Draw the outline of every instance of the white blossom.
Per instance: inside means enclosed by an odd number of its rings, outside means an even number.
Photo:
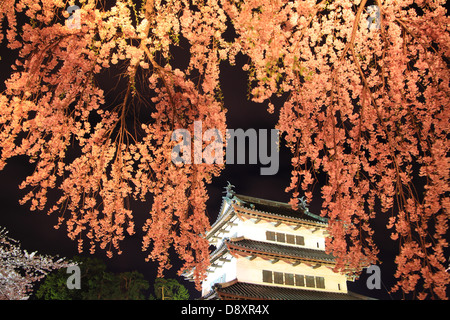
[[[0,300],[27,300],[33,289],[33,285],[44,277],[53,270],[70,266],[73,263],[67,262],[62,259],[54,260],[57,258],[47,255],[41,255],[36,252],[29,253],[25,250],[21,250],[20,242],[9,237],[8,232],[5,228],[0,228]]]

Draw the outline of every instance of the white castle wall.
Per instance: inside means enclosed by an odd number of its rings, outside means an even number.
[[[290,263],[282,261],[275,263],[258,257],[252,260],[243,257],[235,258],[228,254],[227,257],[231,260],[230,262],[216,261],[221,267],[216,267],[212,268],[213,272],[209,273],[207,278],[203,283],[203,296],[210,291],[212,284],[227,282],[236,279],[240,281],[267,285],[267,283],[263,282],[262,271],[265,270],[304,275],[319,276],[325,278],[325,289],[315,288],[301,287],[302,289],[311,290],[319,290],[344,293],[347,292],[346,276],[334,272],[328,267],[322,266],[314,268],[304,263],[294,266]],[[296,246],[318,250],[325,250],[325,228],[321,228],[317,230],[311,226],[302,226],[296,230],[289,226],[283,223],[277,226],[271,223],[262,220],[258,223],[254,223],[254,220],[242,220],[236,217],[233,221],[233,224],[227,227],[220,233],[216,234],[216,236],[222,237],[215,245],[220,248],[224,238],[233,238],[242,236],[248,239],[276,243],[288,246]],[[266,231],[270,231],[302,236],[304,237],[304,245],[299,245],[266,240]],[[272,283],[269,285],[280,286],[287,286],[285,285]],[[296,286],[291,286],[295,288],[301,288]]]

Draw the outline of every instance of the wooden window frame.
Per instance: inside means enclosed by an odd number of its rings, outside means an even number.
[[[305,283],[306,287],[313,288],[315,287],[315,277],[313,276],[306,275],[305,278]]]
[[[325,278],[323,277],[316,277],[316,288],[326,289],[325,288]]]
[[[276,235],[276,241],[281,243],[285,243],[286,241],[286,235],[285,233],[281,233],[277,232]]]
[[[262,276],[263,282],[268,283],[273,283],[273,272],[268,270],[262,270]]]
[[[296,240],[295,242],[296,238],[295,235],[290,234],[286,234],[286,243],[291,244],[296,244]]]
[[[295,237],[295,241],[297,245],[305,245],[305,243],[304,236],[296,235]]]
[[[285,284],[288,285],[294,286],[295,284],[295,278],[293,273],[285,273],[284,278],[285,276]]]
[[[272,231],[266,231],[266,240],[271,241],[276,241],[276,232]]]
[[[295,281],[295,285],[298,286],[304,287],[305,285],[305,280],[304,275],[299,274],[295,274],[294,277]]]
[[[273,283],[278,284],[284,284],[284,273],[282,272],[278,272],[274,271],[273,274]]]

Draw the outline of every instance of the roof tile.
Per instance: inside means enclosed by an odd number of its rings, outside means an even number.
[[[334,262],[335,258],[331,255],[324,252],[326,251],[294,246],[284,245],[276,243],[271,243],[243,238],[229,239],[228,242],[229,246],[244,250],[261,252],[273,255],[273,254],[287,257],[292,258],[304,258],[313,260],[317,260]]]
[[[279,300],[354,300],[367,299],[369,298],[351,293],[345,293],[331,292],[283,287],[240,282],[237,281],[230,285],[225,285],[217,284],[214,289],[221,298],[242,299],[256,299]]]

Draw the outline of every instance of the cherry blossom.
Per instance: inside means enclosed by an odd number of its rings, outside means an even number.
[[[193,121],[201,121],[207,129],[226,130],[226,110],[220,93],[220,64],[224,61],[234,65],[238,53],[249,58],[243,69],[248,74],[249,96],[254,102],[267,103],[269,114],[279,110],[278,128],[292,153],[292,178],[286,190],[292,194],[291,204],[296,207],[301,193],[311,203],[318,174],[327,180],[321,187],[322,216],[329,218],[328,251],[337,257],[337,271],[358,275],[362,267],[378,262],[379,249],[373,237],[375,219],[387,216],[390,239],[400,249],[396,259],[398,284],[392,289],[410,293],[421,287],[419,298],[446,298],[445,289],[450,280],[449,274],[445,272],[449,200],[448,122],[449,116],[449,24],[443,0],[352,1],[222,0],[147,0],[139,4],[130,0],[106,2],[91,0],[78,1],[80,28],[69,28],[64,21],[70,17],[66,7],[77,3],[58,0],[2,0],[0,4],[1,41],[18,54],[12,73],[0,98],[0,170],[11,157],[27,155],[36,170],[19,186],[27,191],[21,202],[33,209],[59,215],[59,227],[65,224],[69,237],[77,241],[80,250],[105,250],[108,256],[121,252],[121,240],[137,231],[130,201],[150,201],[149,215],[144,227],[143,250],[148,251],[148,258],[159,262],[160,275],[170,264],[168,250],[172,246],[185,263],[181,270],[195,267],[197,284],[205,277],[208,264],[208,243],[203,237],[210,225],[205,213],[206,187],[224,166],[216,164],[175,164],[171,162],[172,132],[180,128],[193,131]],[[120,70],[120,85],[124,90],[110,102],[110,89],[103,81],[114,70]],[[369,28],[367,22],[372,4],[379,8],[379,23]],[[185,62],[179,62],[173,48],[185,48]],[[48,192],[57,189],[60,195],[56,203],[49,203]],[[275,109],[273,97],[281,97],[283,103]]]
[[[35,252],[29,253],[21,248],[20,242],[8,236],[8,231],[4,228],[0,228],[0,300],[27,300],[32,292],[34,284],[46,276],[50,272],[57,269],[70,267],[72,263],[47,255],[42,255]]]

